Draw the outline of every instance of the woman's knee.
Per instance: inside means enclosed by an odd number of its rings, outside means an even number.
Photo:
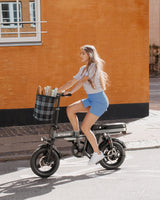
[[[66,110],[68,114],[73,113],[74,114],[81,110],[80,105],[80,101],[78,101],[74,103],[69,105],[70,106],[67,106]]]

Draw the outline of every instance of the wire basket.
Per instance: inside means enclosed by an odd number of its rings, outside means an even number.
[[[54,105],[57,99],[56,97],[47,96],[41,95],[37,95],[36,98],[35,106],[33,115],[35,119],[37,119],[39,121],[51,121],[53,119],[55,110]]]

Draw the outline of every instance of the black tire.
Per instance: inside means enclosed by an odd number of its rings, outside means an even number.
[[[113,149],[110,149],[108,144],[106,143],[103,144],[100,150],[104,153],[105,157],[100,163],[102,167],[107,168],[105,169],[112,170],[117,168],[124,162],[125,156],[125,151],[123,147],[120,143],[113,141]]]
[[[52,150],[51,155],[51,157],[49,162],[50,163],[46,162],[48,157],[47,157],[49,153],[48,152],[48,148],[39,148],[41,149],[37,149],[33,154],[30,160],[30,165],[33,172],[37,175],[43,178],[46,178],[50,176],[56,172],[59,166],[59,160],[60,160],[58,155],[56,151]]]

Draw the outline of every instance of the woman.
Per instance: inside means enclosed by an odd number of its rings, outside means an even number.
[[[104,61],[100,58],[94,46],[88,45],[84,45],[81,49],[80,55],[81,61],[86,64],[81,67],[78,73],[74,76],[72,80],[71,80],[64,85],[58,89],[58,93],[68,89],[75,85],[70,91],[65,91],[64,95],[70,93],[72,94],[78,90],[83,86],[89,98],[80,100],[72,104],[67,107],[67,114],[70,121],[74,130],[75,134],[79,133],[79,122],[76,113],[83,112],[87,112],[87,113],[82,123],[81,128],[82,131],[86,136],[92,147],[94,152],[88,164],[95,164],[104,158],[103,153],[99,150],[96,138],[94,134],[90,129],[91,127],[98,119],[107,109],[109,104],[108,99],[104,92],[107,79],[107,74],[103,70],[103,65]]]

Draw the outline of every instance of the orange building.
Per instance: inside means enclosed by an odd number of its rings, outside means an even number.
[[[49,85],[53,87],[59,87],[72,78],[78,71],[82,64],[80,61],[80,47],[85,44],[91,44],[95,46],[102,58],[106,61],[105,70],[109,74],[110,86],[105,90],[110,102],[110,106],[108,110],[100,119],[110,119],[136,117],[143,117],[148,115],[149,109],[149,72],[148,68],[149,62],[149,54],[148,50],[149,40],[149,0],[126,0],[122,1],[116,0],[100,0],[81,0],[77,1],[73,0],[68,1],[64,0],[31,0],[0,0],[0,83],[1,87],[0,98],[0,126],[33,124],[37,123],[32,116],[35,102],[36,90],[38,85],[44,86]],[[67,120],[65,112],[66,106],[79,99],[87,97],[84,90],[80,88],[80,91],[75,93],[72,97],[62,98],[61,105],[60,121],[63,122]]]

